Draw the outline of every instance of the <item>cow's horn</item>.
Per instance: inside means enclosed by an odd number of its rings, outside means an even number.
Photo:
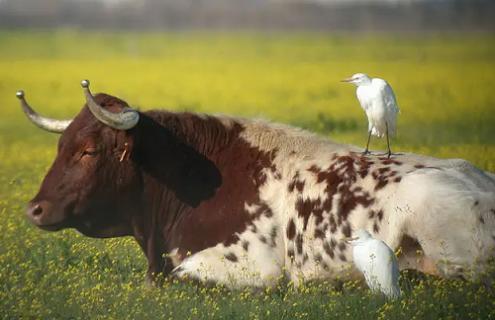
[[[138,123],[139,119],[139,113],[131,108],[126,107],[124,110],[119,113],[114,113],[106,110],[97,103],[94,99],[89,89],[89,84],[90,84],[88,80],[82,80],[81,85],[83,88],[86,99],[87,104],[89,108],[92,113],[98,120],[111,127],[116,129],[123,130],[127,130],[132,128]]]
[[[72,120],[59,120],[47,118],[41,116],[34,111],[29,105],[25,99],[25,95],[23,90],[18,90],[16,93],[17,98],[20,100],[21,106],[24,112],[31,121],[40,128],[52,132],[57,133],[61,133],[68,127]]]

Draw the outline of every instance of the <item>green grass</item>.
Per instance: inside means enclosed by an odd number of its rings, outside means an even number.
[[[386,302],[353,283],[337,288],[325,283],[313,284],[298,288],[282,282],[278,288],[266,291],[229,291],[222,288],[208,288],[179,283],[166,283],[163,288],[149,288],[144,284],[146,260],[132,239],[95,240],[83,237],[71,230],[55,233],[42,232],[24,220],[24,206],[35,193],[55,154],[57,136],[40,131],[27,121],[20,110],[14,94],[17,89],[24,88],[29,101],[42,114],[53,117],[68,118],[74,116],[84,103],[79,83],[82,78],[91,79],[93,90],[114,94],[143,109],[154,107],[265,118],[309,128],[340,142],[364,145],[366,137],[366,121],[354,95],[354,88],[338,81],[356,72],[365,72],[387,79],[395,89],[401,109],[398,138],[393,141],[394,149],[444,157],[466,158],[485,170],[495,171],[495,43],[491,36],[424,36],[295,34],[207,33],[151,33],[11,32],[3,31],[0,37],[0,318],[25,318],[140,319],[155,318],[232,319],[350,319],[369,318],[438,319],[495,318],[495,292],[478,284],[403,275],[401,283],[406,295],[397,302]],[[374,148],[384,148],[384,142],[373,143]]]

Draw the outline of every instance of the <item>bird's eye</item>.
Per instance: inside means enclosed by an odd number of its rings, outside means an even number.
[[[89,156],[93,157],[93,156],[97,155],[98,151],[96,148],[91,147],[86,149],[82,152],[82,156]]]

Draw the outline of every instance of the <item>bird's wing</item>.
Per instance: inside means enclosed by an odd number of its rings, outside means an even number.
[[[377,78],[372,79],[372,85],[376,91],[375,93],[379,98],[383,106],[388,127],[388,131],[390,135],[394,136],[396,132],[396,125],[397,115],[399,112],[399,110],[395,95],[391,87],[385,80]]]
[[[400,296],[400,289],[398,281],[399,279],[399,268],[397,260],[393,251],[386,243],[380,240],[376,240],[375,245],[376,254],[379,258],[378,262],[379,261],[377,278],[380,279],[380,286],[383,293],[392,298]]]
[[[399,109],[395,94],[394,93],[391,87],[385,80],[377,78],[374,78],[372,81],[373,86],[376,88],[379,94],[383,100],[386,108],[388,112],[392,112],[395,114],[399,113]]]

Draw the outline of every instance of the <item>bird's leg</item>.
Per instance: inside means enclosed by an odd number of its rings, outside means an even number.
[[[386,132],[387,144],[388,154],[387,152],[387,157],[390,158],[392,153],[390,147],[389,139],[388,124],[389,123],[385,122],[386,126]]]
[[[366,155],[370,153],[368,149],[369,147],[370,139],[371,135],[371,131],[370,129],[367,141],[367,143],[365,151],[364,150],[363,155]]]

